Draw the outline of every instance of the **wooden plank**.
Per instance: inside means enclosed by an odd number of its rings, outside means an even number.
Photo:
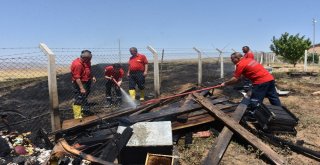
[[[55,148],[61,146],[62,146],[63,150],[62,152],[68,151],[66,152],[69,152],[65,154],[70,154],[70,153],[78,156],[83,159],[91,161],[91,162],[105,165],[115,165],[114,163],[106,161],[101,159],[88,154],[82,152],[78,150],[77,150],[71,146],[63,139],[64,140],[58,140],[60,141],[56,144]]]
[[[190,104],[190,103],[195,101],[192,100],[192,96],[193,97],[190,93],[185,100],[181,103],[181,107],[184,108],[188,105],[186,104]],[[184,113],[184,114],[177,116],[177,120],[179,120],[182,121],[180,120],[187,121],[188,119],[189,113]]]
[[[62,129],[68,129],[74,127],[76,125],[87,125],[85,124],[89,123],[94,120],[98,119],[98,116],[88,116],[81,119],[82,120],[78,119],[74,119],[64,120],[62,124]]]
[[[197,99],[197,101],[201,104],[213,115],[218,119],[224,122],[228,128],[232,130],[248,141],[251,144],[256,147],[263,152],[265,156],[269,158],[273,163],[278,164],[284,164],[284,159],[274,151],[267,145],[263,143],[260,139],[256,137],[251,133],[244,128],[237,122],[226,114],[225,114],[217,109],[211,102],[211,101],[197,93],[193,93],[193,94]]]
[[[103,143],[113,138],[113,135],[107,135],[109,136],[105,136],[89,137],[83,137],[79,139],[77,139],[77,142],[82,145],[88,145],[86,146],[93,145],[99,143]]]
[[[218,165],[221,160],[230,142],[233,135],[233,133],[229,128],[225,126],[219,135],[213,146],[210,150],[205,160],[204,161],[204,165]],[[231,116],[237,123],[240,122],[241,119],[245,112],[250,101],[250,99],[248,98],[243,98],[239,105],[237,107],[234,113],[231,114]]]
[[[107,113],[97,114],[92,117],[88,117],[82,118],[83,119],[81,120],[86,122],[82,122],[77,120],[72,119],[67,121],[66,128],[64,129],[58,130],[51,133],[49,134],[53,134],[70,132],[88,127],[89,127],[100,122],[104,120],[107,120],[115,117],[119,117],[125,115],[133,113],[143,108],[147,107],[147,105],[142,105],[144,106],[140,106],[137,108],[128,108],[121,110],[113,112]],[[72,127],[72,123],[74,123],[73,125]]]
[[[112,162],[114,162],[117,157],[120,153],[120,152],[126,145],[131,137],[133,133],[133,129],[129,127],[126,127],[122,133],[123,134],[115,134],[114,137],[108,145],[103,149],[102,148],[102,152],[99,157],[100,158],[107,161]]]
[[[211,122],[215,121],[215,118],[211,115],[205,110],[203,109],[204,110],[199,110],[189,113],[188,120],[185,122],[172,121],[172,130],[175,131],[182,129],[188,128]],[[222,108],[220,104],[215,105],[219,107],[216,107],[226,113],[231,114],[235,111],[234,110],[232,111],[228,110],[227,112],[225,109],[228,109],[234,106],[231,103],[230,106],[223,107]],[[202,113],[197,113],[200,112]]]
[[[170,103],[173,103],[178,101],[182,99],[183,97],[183,96],[181,97],[173,98],[166,100],[161,100],[152,104],[148,104],[147,107],[143,108],[144,109],[139,110],[136,112],[131,114],[130,116],[138,115],[139,114],[150,111],[150,110],[154,111],[162,109],[162,108],[170,106]],[[182,93],[189,92],[196,89],[194,88],[196,87],[192,87],[188,89],[182,92]]]
[[[320,161],[320,153],[319,151],[315,151],[308,148],[301,146],[303,145],[294,144],[293,142],[285,140],[268,133],[266,133],[262,131],[256,130],[254,126],[251,124],[247,122],[246,121],[246,125],[250,130],[250,131],[256,134],[257,134],[265,140],[276,146],[280,146],[284,148],[285,148],[289,147],[291,150],[300,154],[302,154],[307,157]]]
[[[178,115],[184,113],[193,111],[201,109],[203,107],[200,105],[191,103],[183,107],[173,107],[175,108],[170,107],[167,109],[163,109],[159,111],[146,113],[144,114],[137,115],[126,118],[129,122],[134,123],[143,121],[150,120],[162,117],[165,117],[173,115]],[[228,100],[228,98],[223,97],[213,100],[211,100],[210,103],[215,104],[223,102]]]
[[[174,131],[182,129],[188,128],[199,125],[207,123],[212,122],[216,119],[209,114],[201,114],[203,115],[198,115],[194,117],[189,117],[187,122],[183,123],[175,121],[176,122],[172,122],[172,131]]]

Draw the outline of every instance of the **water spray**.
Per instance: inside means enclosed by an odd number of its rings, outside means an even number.
[[[122,88],[120,86],[117,81],[113,78],[112,79],[112,80],[120,90],[122,95],[123,96],[125,101],[129,104],[130,107],[135,107],[138,105],[133,101],[135,100],[132,100],[125,90]]]

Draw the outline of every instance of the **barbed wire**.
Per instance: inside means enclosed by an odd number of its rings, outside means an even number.
[[[33,54],[31,55],[36,54],[40,54],[45,55],[40,51],[36,51],[34,52],[27,52],[21,53],[7,54],[0,54],[0,56],[19,56],[26,55],[30,55]]]
[[[14,50],[27,49],[39,49],[39,47],[4,47],[0,48],[0,49],[4,50],[8,49],[9,50]]]
[[[63,47],[61,48],[50,48],[54,53],[56,57],[57,81],[57,85],[59,93],[59,99],[61,99],[59,107],[63,109],[70,109],[72,100],[74,96],[71,83],[70,66],[72,61],[80,56],[80,52],[84,49],[88,49],[93,52],[92,67],[92,73],[96,76],[98,80],[92,88],[92,94],[88,97],[98,104],[94,106],[103,106],[105,99],[105,87],[104,70],[105,66],[119,61],[123,64],[127,64],[131,55],[128,48],[120,48],[121,54],[118,48],[71,48]],[[45,93],[47,86],[46,82],[40,84],[38,78],[44,81],[46,81],[47,72],[47,56],[37,47],[19,48],[0,48],[2,50],[7,50],[0,53],[7,52],[6,55],[0,55],[0,62],[4,63],[0,67],[0,82],[5,85],[0,86],[0,90],[6,91],[17,89],[16,94],[22,94],[27,93],[23,89],[27,89],[35,93]],[[164,49],[163,61],[161,71],[163,73],[161,79],[164,87],[161,88],[161,92],[175,91],[187,83],[197,84],[197,63],[198,53],[192,48],[155,48],[158,52],[159,64],[162,58],[162,49]],[[197,48],[201,51],[203,60],[203,82],[208,80],[209,82],[219,81],[220,72],[218,52],[213,49]],[[150,69],[146,81],[148,85],[147,88],[149,93],[153,95],[153,66],[152,62],[153,58],[152,53],[145,48],[138,48],[138,51],[146,55],[150,64]],[[225,63],[230,62],[228,55],[229,51],[225,51],[223,54]],[[225,76],[231,72],[230,65],[224,65]],[[37,102],[47,103],[46,96],[37,99]],[[128,77],[124,78],[124,88],[128,89]],[[7,96],[10,99],[16,99],[17,95]],[[72,112],[69,114],[66,113],[65,118],[72,117]],[[126,71],[128,65],[123,65]],[[29,109],[36,109],[36,106]],[[21,106],[26,106],[22,102]]]

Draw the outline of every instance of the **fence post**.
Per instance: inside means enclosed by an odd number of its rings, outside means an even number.
[[[264,59],[263,61],[264,55],[263,51],[260,55],[260,64],[264,64],[263,63]]]
[[[224,78],[224,67],[223,54],[222,55],[223,52],[217,48],[215,49],[219,52],[220,62],[220,69],[221,71],[220,78]]]
[[[193,48],[198,54],[198,86],[201,86],[202,82],[202,54],[201,53],[197,48],[193,47]]]
[[[304,72],[308,71],[307,70],[307,60],[308,52],[309,51],[305,50],[304,57]]]
[[[154,59],[154,89],[156,97],[160,96],[160,84],[159,73],[159,69],[158,54],[155,49],[150,46],[147,46],[147,49],[152,52]]]
[[[272,64],[276,63],[275,62],[275,55],[276,54],[272,53]]]
[[[43,43],[42,44],[41,42],[39,46],[43,53],[47,55],[48,61],[48,83],[49,95],[49,99],[50,103],[49,106],[51,117],[51,125],[52,131],[55,131],[61,129],[60,117],[59,112],[59,106],[58,97],[57,84],[56,71],[55,56],[51,50]]]

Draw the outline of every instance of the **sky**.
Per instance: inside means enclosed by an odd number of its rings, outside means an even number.
[[[312,19],[320,20],[319,8],[320,0],[211,0],[86,0],[1,0],[0,21],[0,48],[37,47],[40,42],[47,44],[50,48],[80,48],[84,47],[105,48],[117,48],[120,39],[121,47],[128,48],[132,46],[145,48],[148,44],[155,48],[189,48],[196,47],[200,49],[212,49],[225,47],[225,51],[233,49],[240,51],[242,46],[247,45],[253,50],[262,51],[270,51],[269,47],[273,36],[280,37],[282,33],[287,32],[291,34],[299,33],[313,40],[313,28]],[[320,40],[319,21],[316,25],[316,44]]]

